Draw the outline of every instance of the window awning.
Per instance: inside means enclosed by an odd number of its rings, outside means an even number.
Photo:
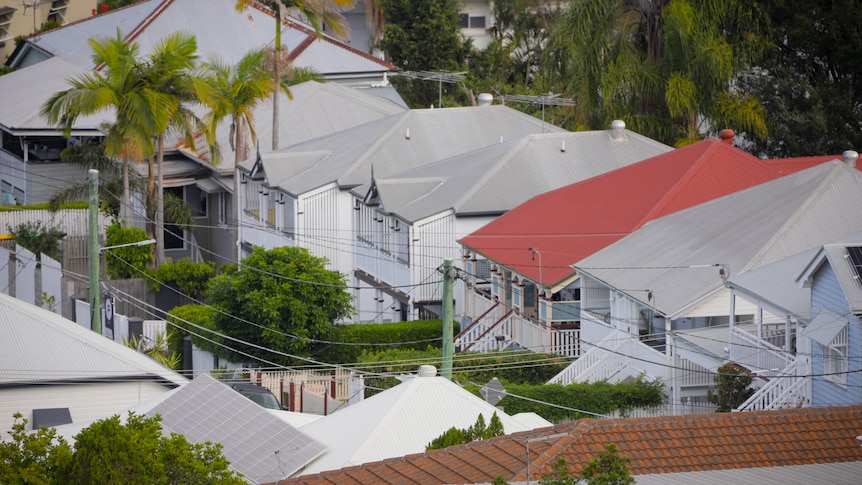
[[[219,183],[214,180],[210,178],[202,178],[195,181],[196,184],[199,189],[209,194],[221,192],[226,191],[226,188]]]
[[[845,328],[848,323],[848,318],[828,310],[822,310],[800,334],[800,336],[805,336],[822,345],[826,346],[830,345],[836,336]]]

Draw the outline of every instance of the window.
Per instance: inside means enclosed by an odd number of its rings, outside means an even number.
[[[4,42],[12,39],[9,29],[12,21],[12,17],[16,9],[12,7],[0,7],[0,42]]]
[[[842,329],[823,350],[824,364],[824,373],[827,379],[838,384],[846,384],[848,368],[848,354],[849,327],[846,323]]]
[[[459,16],[459,22],[458,24],[460,28],[468,28],[470,22],[469,18],[469,14],[465,13],[461,13]]]
[[[483,16],[479,17],[470,17],[469,22],[469,27],[472,28],[479,28],[484,29],[486,25],[486,18]]]
[[[468,13],[461,13],[459,16],[459,20],[458,24],[459,28],[465,29],[469,28],[478,29],[478,28],[485,29],[486,27],[486,16],[472,16]]]
[[[185,249],[185,233],[178,225],[165,222],[164,227],[164,246],[166,250],[175,249]],[[182,200],[185,200],[184,195],[184,187],[166,187],[163,192],[171,193]]]
[[[226,225],[228,220],[228,216],[229,206],[227,198],[227,194],[224,192],[218,192],[218,224],[222,225]]]

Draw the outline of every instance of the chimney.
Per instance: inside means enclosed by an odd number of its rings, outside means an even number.
[[[732,145],[735,134],[732,129],[724,129],[720,131],[719,136],[722,141],[727,144]]]
[[[855,168],[857,160],[859,156],[858,152],[852,150],[848,150],[843,153],[843,160],[846,165],[851,168]]]
[[[488,106],[492,104],[493,100],[493,96],[489,93],[480,93],[477,98],[478,106]]]

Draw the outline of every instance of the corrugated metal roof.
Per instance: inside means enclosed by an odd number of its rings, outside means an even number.
[[[461,240],[462,244],[487,258],[537,281],[539,270],[528,248],[537,247],[542,255],[543,278],[546,285],[556,283],[573,276],[570,266],[625,236],[651,220],[779,177],[783,173],[754,157],[717,139],[708,139],[536,197],[519,206]],[[570,213],[573,217],[559,217]]]
[[[775,467],[764,467],[664,474],[647,474],[637,475],[633,477],[638,485],[689,485],[693,484],[704,485],[750,484],[769,485],[810,484],[820,483],[825,484],[846,484],[857,483],[862,475],[862,461],[846,462]]]
[[[481,214],[501,214],[537,195],[617,169],[673,149],[628,130],[615,139],[610,130],[559,133],[534,134],[398,173],[385,179],[377,178],[381,202],[386,210],[407,221],[412,222],[451,209],[460,215]],[[425,186],[401,183],[424,177],[442,177],[446,180],[430,197],[424,192]],[[388,193],[381,188],[384,183],[401,194],[395,198],[403,203],[392,204]],[[411,194],[411,189],[419,190]]]
[[[832,244],[824,246],[824,250],[835,273],[837,279],[846,299],[847,299],[850,311],[856,314],[862,314],[862,282],[853,265],[853,261],[849,258],[848,251],[848,246],[853,246],[857,247],[862,246],[862,236],[854,240],[852,244]]]
[[[147,356],[95,333],[59,315],[4,294],[0,293],[0,371],[0,384],[22,384],[47,383],[58,384],[64,381],[79,380],[85,381],[136,378],[142,377],[162,381],[171,386],[186,383],[186,379],[175,372],[162,366]]]
[[[66,78],[75,77],[85,71],[62,58],[52,58],[24,69],[14,71],[0,77],[0,90],[3,94],[3,104],[0,110],[0,124],[9,129],[16,130],[45,130],[58,131],[53,125],[49,125],[45,119],[39,115],[42,104],[55,92],[70,88]],[[76,124],[76,129],[96,132],[101,123],[113,118],[112,112],[106,110],[104,114],[81,117]]]
[[[278,156],[288,159],[304,156],[303,152],[331,151],[332,155],[314,171],[307,171],[279,184],[280,188],[289,194],[300,194],[336,181],[342,188],[350,188],[370,182],[372,169],[375,176],[383,177],[397,172],[532,133],[540,133],[544,131],[561,132],[565,130],[547,125],[540,120],[505,106],[496,106],[411,110],[399,113],[324,137],[280,150]]]
[[[862,173],[839,162],[829,162],[653,221],[614,244],[578,262],[575,268],[619,289],[632,290],[632,298],[644,299],[643,289],[650,289],[654,296],[653,304],[661,313],[675,317],[686,308],[723,287],[716,265],[726,265],[732,275],[744,273],[862,230]]]
[[[443,377],[413,377],[394,387],[305,426],[300,429],[328,446],[329,451],[303,470],[303,474],[319,472],[389,458],[424,452],[427,444],[453,426],[464,429],[474,424],[480,412],[487,424],[495,411],[498,415],[507,434],[532,428],[512,418],[488,403]],[[541,426],[551,425],[546,420]]]

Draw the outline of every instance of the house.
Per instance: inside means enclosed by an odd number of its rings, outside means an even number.
[[[463,326],[455,346],[463,350],[485,351],[514,346],[540,351],[564,349],[570,356],[581,354],[580,342],[596,336],[581,335],[583,286],[579,274],[570,265],[621,239],[654,219],[776,178],[797,168],[786,165],[774,166],[732,146],[733,130],[723,130],[721,139],[711,138],[535,197],[460,240],[468,277],[465,296],[465,307],[471,309],[472,325]],[[834,157],[806,160],[809,166]],[[576,214],[576,217],[560,217],[560,214]],[[649,332],[645,322],[641,331]]]
[[[531,134],[386,176],[375,175],[372,181],[350,190],[354,200],[354,227],[358,228],[356,265],[354,272],[358,284],[375,291],[360,291],[355,306],[383,320],[408,320],[420,315],[439,315],[441,311],[439,287],[422,283],[438,280],[437,268],[446,257],[461,262],[457,241],[534,196],[560,187],[596,176],[671,150],[671,148],[625,129],[624,121],[616,121],[610,130]],[[458,278],[455,289],[455,314],[460,315],[479,315],[488,308],[465,308],[463,281]],[[474,274],[473,262],[469,260],[467,274]],[[477,271],[488,271],[487,264]]]
[[[97,0],[91,0],[71,2],[67,0],[55,0],[40,2],[23,2],[19,0],[0,0],[0,62],[5,63],[16,46],[15,38],[34,34],[48,21],[62,25],[86,18],[96,13]]]
[[[335,485],[365,483],[386,483],[391,485],[488,484],[500,476],[509,483],[535,482],[550,471],[559,458],[565,459],[570,473],[577,476],[588,462],[611,443],[616,444],[620,454],[631,459],[628,466],[636,483],[728,483],[727,477],[742,477],[729,483],[767,483],[769,477],[791,477],[789,483],[800,482],[799,477],[811,477],[810,483],[855,483],[862,468],[862,449],[857,438],[862,430],[862,406],[792,409],[746,413],[719,413],[702,415],[600,420],[584,419],[554,426],[391,459],[278,481],[278,485]]]
[[[268,153],[240,165],[240,239],[244,253],[254,246],[273,247],[287,245],[306,246],[314,256],[327,258],[330,269],[352,276],[358,244],[354,236],[362,228],[353,228],[356,199],[349,190],[395,173],[533,133],[561,133],[562,129],[547,125],[540,120],[503,105],[488,105],[473,107],[409,110],[323,137]],[[362,321],[378,321],[377,313],[365,312],[356,317]]]
[[[195,34],[200,59],[216,54],[225,62],[232,63],[248,52],[271,44],[274,37],[274,20],[272,12],[254,3],[245,12],[236,12],[234,0],[147,0],[76,22],[26,40],[9,61],[18,70],[1,77],[0,88],[8,102],[0,112],[3,149],[0,153],[0,187],[5,201],[19,204],[44,202],[60,187],[71,180],[86,180],[86,173],[80,169],[59,163],[59,152],[69,144],[104,136],[99,125],[112,120],[109,112],[79,119],[69,139],[39,116],[39,108],[51,94],[68,88],[67,79],[94,69],[87,39],[95,36],[114,37],[119,27],[124,38],[138,43],[145,54],[162,38],[181,29]],[[353,96],[345,89],[332,88],[294,87],[293,92],[300,101],[292,111],[285,96],[281,98],[283,116],[279,134],[282,143],[309,139],[405,109],[403,103],[385,79],[395,67],[327,35],[317,38],[312,29],[296,20],[285,20],[282,40],[295,66],[310,68],[344,88],[355,88]],[[166,160],[175,166],[165,169],[167,190],[184,197],[192,209],[199,226],[213,229],[195,231],[196,241],[188,233],[177,237],[168,232],[166,241],[172,245],[167,255],[175,258],[190,256],[221,261],[235,258],[234,237],[227,228],[234,223],[229,207],[233,207],[232,163],[223,163],[217,169],[207,147],[193,152],[177,139],[169,142]],[[265,101],[255,114],[258,121],[261,151],[271,150],[271,103]],[[227,122],[220,132],[219,142],[230,162]],[[197,241],[211,243],[200,256],[192,250]],[[316,97],[321,95],[320,106],[313,106]],[[313,118],[307,118],[316,109],[322,110]],[[341,107],[344,112],[332,112],[333,107]],[[224,32],[243,33],[228,36]]]
[[[862,286],[859,282],[859,273],[862,269],[862,233],[857,233],[730,279],[728,283],[733,297],[754,301],[774,314],[795,316],[802,323],[789,340],[795,351],[795,358],[759,388],[754,395],[739,407],[739,411],[747,411],[801,406],[828,406],[862,403],[859,359],[859,316],[862,311]],[[757,335],[769,342],[777,330],[783,330],[784,322],[762,323]],[[734,345],[729,360],[751,362],[744,346]],[[780,363],[766,361],[762,353],[760,362],[749,363],[749,367],[767,368]]]
[[[165,393],[187,383],[187,379],[133,349],[103,337],[53,312],[4,294],[0,293],[0,365],[3,371],[0,375],[0,429],[11,430],[14,413],[19,412],[29,421],[28,426],[52,426],[75,421],[101,418]]]
[[[862,174],[856,168],[835,160],[651,221],[632,234],[574,264],[582,279],[581,337],[591,349],[554,379],[558,382],[607,379],[615,381],[644,372],[669,383],[672,406],[677,406],[685,400],[705,401],[705,389],[712,385],[710,373],[730,359],[763,377],[773,379],[797,357],[791,339],[802,323],[791,314],[775,312],[751,300],[732,300],[725,280],[791,257],[862,230]]]
[[[298,474],[315,473],[423,452],[428,444],[451,428],[466,429],[475,423],[480,414],[487,425],[496,412],[507,434],[551,425],[541,418],[539,424],[521,421],[518,416],[510,416],[444,377],[437,376],[434,366],[421,366],[417,375],[403,376],[400,384],[302,427],[300,431],[327,445],[327,451]]]

